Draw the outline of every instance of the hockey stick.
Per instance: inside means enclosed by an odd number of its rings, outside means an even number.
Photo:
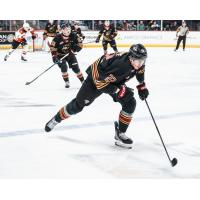
[[[33,51],[34,53],[35,51],[35,41],[36,40],[32,39]]]
[[[36,77],[34,79],[30,81],[25,83],[25,85],[29,85],[37,79],[46,72],[50,69],[55,65],[58,63],[55,63],[49,67],[44,71],[41,73]],[[66,57],[70,54],[69,53],[67,54],[60,59],[61,62],[65,57]]]
[[[156,123],[152,113],[149,106],[147,101],[145,97],[145,102],[149,111],[153,121],[158,133],[161,140],[161,141],[166,153],[172,167],[173,167],[177,164],[178,160],[175,158],[174,158],[171,160],[165,145],[162,138],[159,130]]]

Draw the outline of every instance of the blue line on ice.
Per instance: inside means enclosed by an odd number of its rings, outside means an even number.
[[[103,121],[91,123],[78,124],[70,125],[65,125],[61,127],[56,127],[55,131],[61,131],[65,130],[74,129],[88,128],[102,126],[113,126],[113,124],[114,120],[112,121]],[[0,137],[7,137],[23,135],[36,134],[40,134],[43,132],[45,133],[43,128],[39,129],[34,129],[20,130],[4,132],[0,132]],[[164,119],[170,119],[174,118],[187,117],[196,116],[200,115],[200,111],[194,111],[192,112],[178,113],[155,116],[156,121],[157,120]],[[153,120],[149,117],[137,117],[139,118],[135,118],[134,121],[146,121]]]

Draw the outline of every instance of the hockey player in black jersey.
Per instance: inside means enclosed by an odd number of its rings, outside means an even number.
[[[99,32],[98,36],[96,40],[96,44],[97,43],[99,42],[102,35],[103,35],[102,46],[103,46],[104,54],[107,54],[108,43],[112,47],[116,54],[118,52],[116,43],[115,38],[117,36],[117,32],[115,28],[112,25],[111,26],[109,21],[105,21],[100,31]]]
[[[49,20],[45,27],[43,35],[43,39],[44,41],[47,40],[47,44],[49,47],[53,39],[56,35],[58,32],[59,34],[57,21],[53,20]]]
[[[74,99],[66,105],[60,109],[58,113],[48,122],[45,127],[45,131],[49,132],[59,123],[63,120],[82,111],[85,106],[89,106],[94,100],[102,94],[105,93],[111,96],[114,102],[117,102],[121,104],[122,108],[119,114],[119,120],[115,122],[115,144],[127,148],[132,148],[132,139],[125,135],[130,122],[131,122],[132,116],[136,106],[136,99],[135,101],[133,90],[125,85],[125,81],[126,82],[135,76],[139,83],[139,85],[137,86],[139,97],[143,100],[148,97],[149,93],[144,81],[145,63],[147,56],[147,52],[145,47],[141,44],[131,45],[129,52],[114,54],[110,54],[104,55],[93,63],[94,64],[90,65],[86,71],[88,75],[82,86]]]
[[[85,38],[84,34],[83,34],[81,29],[79,25],[79,22],[78,21],[74,21],[71,27],[73,33],[77,34],[77,35],[80,39],[82,42]]]
[[[81,83],[83,83],[84,79],[83,75],[80,70],[77,59],[76,58],[75,53],[80,51],[82,48],[82,43],[76,34],[71,32],[71,28],[70,26],[66,24],[62,24],[61,27],[61,34],[57,34],[53,40],[50,46],[50,49],[52,54],[53,62],[57,64],[60,68],[62,73],[62,76],[65,82],[65,87],[68,88],[70,87],[69,80],[67,62],[69,66],[77,76]],[[61,58],[66,55],[67,55],[62,61]]]

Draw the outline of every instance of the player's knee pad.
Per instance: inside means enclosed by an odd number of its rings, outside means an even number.
[[[68,70],[67,65],[65,61],[63,61],[63,62],[58,64],[59,68],[60,68],[62,73],[66,73]]]
[[[16,49],[20,44],[20,42],[14,41],[12,43],[12,49]]]
[[[66,109],[67,107],[67,112],[71,115],[77,114],[78,113],[82,111],[84,107],[84,105],[79,103],[76,99],[74,99],[69,103],[67,104]]]
[[[123,110],[128,113],[133,113],[135,111],[136,105],[136,99],[132,96],[133,97],[128,100],[130,101],[125,101],[121,103],[122,107],[122,111]]]
[[[74,73],[78,74],[79,72],[80,74],[80,69],[77,62],[76,63],[72,63],[71,67]]]

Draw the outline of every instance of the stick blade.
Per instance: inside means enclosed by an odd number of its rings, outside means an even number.
[[[175,158],[173,158],[171,162],[172,167],[174,167],[178,162],[179,161]]]
[[[25,85],[29,85],[30,83],[31,82],[26,82]]]

